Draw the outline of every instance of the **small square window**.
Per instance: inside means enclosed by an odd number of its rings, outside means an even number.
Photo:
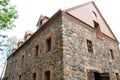
[[[93,54],[93,50],[92,41],[88,40],[87,40],[87,46],[88,52],[92,52]]]
[[[45,71],[45,78],[43,79],[47,80],[50,80],[50,71]]]
[[[113,51],[114,50],[110,49],[111,58],[114,59],[114,56]]]
[[[35,56],[37,57],[38,56],[39,46],[38,44],[35,48]]]
[[[94,25],[95,29],[98,29],[99,28],[99,24],[95,21],[94,20]]]
[[[33,73],[33,77],[32,75],[33,80],[36,80],[36,73]]]
[[[8,77],[6,77],[5,80],[8,80]]]
[[[51,52],[51,38],[48,38],[46,42],[47,46],[46,45],[48,53],[50,50]]]

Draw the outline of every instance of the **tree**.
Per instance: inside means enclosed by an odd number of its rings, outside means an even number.
[[[19,18],[18,17],[17,10],[15,9],[15,5],[11,5],[10,2],[10,0],[0,0],[0,32],[3,30],[9,29],[13,29],[11,28],[15,27],[14,23],[13,23],[15,19]],[[3,51],[4,47],[6,47],[6,42],[3,41],[6,41],[7,37],[9,39],[7,35],[3,34],[0,33],[0,47],[0,51]]]
[[[0,0],[0,30],[6,29],[10,29],[16,26],[13,24],[14,20],[18,18],[17,10],[15,9],[15,5],[11,5],[10,2],[10,0]]]
[[[1,74],[0,76],[2,79],[6,65],[6,61],[7,57],[8,57],[12,54],[12,50],[13,46],[17,44],[17,38],[15,37],[9,37],[11,38],[8,37],[4,38],[2,36],[0,40],[3,42],[0,44],[4,46],[0,46],[1,47],[0,50],[1,48],[0,53],[0,74]]]
[[[15,27],[14,22],[14,20],[18,18],[17,10],[15,8],[16,6],[15,5],[11,5],[10,2],[10,0],[0,0],[0,32],[3,30],[9,29],[13,29],[11,28]],[[6,61],[4,57],[9,56],[11,53],[11,49],[16,42],[16,40],[13,36],[13,38],[10,38],[4,34],[2,34],[0,33],[0,56],[1,54],[3,58],[1,59],[0,57],[0,65],[4,64],[4,66],[7,66],[3,63],[7,63],[4,61]],[[0,67],[1,69],[3,67],[4,69],[3,65],[2,67]],[[1,76],[2,78],[2,73]]]

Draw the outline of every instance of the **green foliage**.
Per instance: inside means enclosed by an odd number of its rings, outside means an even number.
[[[18,18],[17,10],[15,9],[15,5],[11,5],[10,2],[10,0],[0,0],[0,30],[3,29],[10,29],[16,26],[13,24],[14,20]]]

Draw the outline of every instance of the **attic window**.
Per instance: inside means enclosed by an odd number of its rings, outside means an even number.
[[[94,18],[97,18],[97,14],[93,11],[92,10],[92,14]]]
[[[94,22],[94,26],[97,30],[99,27],[99,22],[98,24],[95,20]]]

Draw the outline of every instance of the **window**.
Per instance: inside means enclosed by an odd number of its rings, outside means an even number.
[[[45,80],[50,80],[50,71],[45,71]]]
[[[92,10],[92,14],[94,18],[97,18],[97,14],[93,11]]]
[[[14,76],[12,76],[12,80],[14,80]]]
[[[23,54],[22,59],[21,65],[23,65],[24,61],[24,56]]]
[[[15,61],[15,68],[17,64],[17,58]]]
[[[111,58],[114,59],[114,56],[113,51],[114,50],[110,49]]]
[[[19,75],[19,80],[21,80],[21,75]]]
[[[6,77],[5,80],[8,80],[8,77]]]
[[[47,47],[47,51],[50,51],[51,49],[51,38],[48,38],[46,42],[47,46],[45,47]]]
[[[116,73],[116,80],[119,80],[119,75],[120,74]]]
[[[95,21],[94,22],[94,27],[96,31],[96,33],[100,35],[101,33],[100,27],[98,23]]]
[[[35,48],[35,56],[37,57],[38,56],[39,46],[38,44]]]
[[[33,73],[33,80],[36,80],[36,73]]]
[[[100,30],[99,25],[95,20],[94,22],[94,28],[97,29],[99,28]]]
[[[109,73],[101,73],[94,71],[96,72],[88,72],[88,80],[110,80],[109,77]]]
[[[87,41],[87,46],[88,52],[92,52],[93,53],[92,41],[88,40]]]

